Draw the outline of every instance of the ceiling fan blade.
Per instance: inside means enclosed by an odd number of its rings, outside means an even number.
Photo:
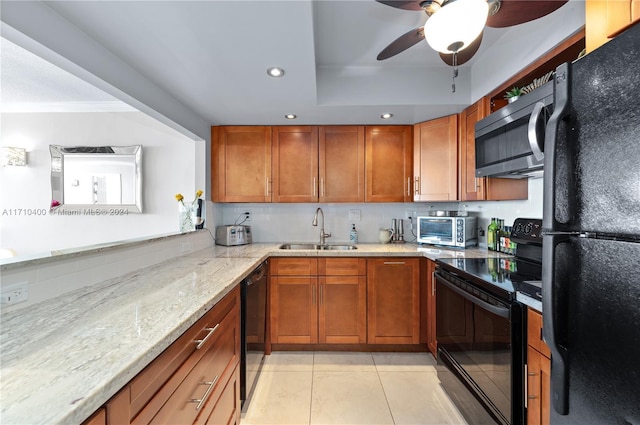
[[[516,25],[531,21],[547,15],[555,11],[565,4],[569,0],[501,0],[500,8],[496,14],[488,17],[486,25],[495,28],[502,28]]]
[[[418,11],[422,10],[420,5],[421,1],[411,0],[399,1],[401,0],[374,0],[382,4],[396,8],[407,10],[413,10]]]
[[[394,56],[423,40],[424,40],[424,27],[421,26],[410,31],[400,36],[379,53],[376,60],[384,60]]]
[[[482,31],[479,36],[467,47],[458,53],[457,61],[457,65],[461,65],[465,63],[471,59],[475,54],[478,50],[482,41],[483,35]],[[439,53],[442,60],[449,66],[453,66],[453,54],[449,54]]]

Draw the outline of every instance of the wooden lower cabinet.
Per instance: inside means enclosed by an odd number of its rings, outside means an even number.
[[[526,400],[527,416],[527,425],[550,424],[550,418],[550,352],[548,347],[542,339],[542,315],[536,311],[529,308],[527,316],[527,329],[528,333],[527,338],[528,343],[527,352],[526,382],[527,396]]]
[[[369,258],[367,262],[367,310],[368,344],[420,344],[420,260],[416,258],[385,258],[373,259]]]
[[[270,289],[271,343],[276,344],[353,344],[366,342],[366,260],[361,258],[288,258],[272,258],[271,263]],[[301,274],[306,269],[307,273]]]
[[[240,287],[236,287],[128,384],[105,405],[107,424],[155,424],[178,423],[182,424],[213,423],[209,419],[213,415],[228,418],[219,423],[239,423],[240,414],[239,381],[238,371],[240,355]]]

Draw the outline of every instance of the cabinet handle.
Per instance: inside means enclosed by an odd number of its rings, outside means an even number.
[[[525,375],[524,382],[524,405],[525,409],[528,408],[528,381],[528,377],[527,379],[528,373],[528,364],[524,363],[524,377]]]
[[[208,387],[202,398],[198,399],[190,399],[189,402],[194,403],[198,403],[196,407],[196,411],[198,411],[206,401],[210,395],[211,392],[213,388],[217,382],[220,376],[216,376],[213,381],[204,381],[199,384],[204,385],[208,385]]]
[[[414,189],[414,193],[415,195],[419,195],[420,192],[419,187],[419,176],[416,176],[415,178]]]
[[[265,180],[265,196],[267,197],[272,193],[271,186],[271,180],[268,176]]]
[[[316,305],[315,294],[316,290],[315,289],[315,285],[313,284],[309,287],[311,288],[311,292],[312,304]]]
[[[313,197],[316,197],[316,177],[313,177],[312,181],[312,185]]]
[[[322,283],[320,286],[319,284],[320,294],[320,299],[319,304],[322,305],[323,303],[323,291],[324,293],[323,289],[324,285]]]
[[[436,271],[432,272],[432,283],[431,288],[432,296],[435,296],[436,284],[435,272]]]
[[[220,323],[218,323],[212,328],[205,328],[204,330],[208,331],[208,333],[203,339],[199,340],[194,340],[194,343],[197,343],[196,348],[197,350],[201,348],[212,335],[213,335],[220,325]]]
[[[320,178],[321,188],[321,197],[325,197],[326,195],[325,180],[324,178]]]
[[[387,265],[403,265],[406,263],[403,261],[395,261],[397,262],[391,261],[385,261],[384,264]]]
[[[407,197],[410,197],[411,195],[411,178],[409,177],[407,177]]]

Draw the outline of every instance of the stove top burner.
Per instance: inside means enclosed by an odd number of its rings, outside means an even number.
[[[541,286],[541,264],[528,261],[515,257],[509,257],[507,258],[462,258],[440,259],[437,261],[451,266],[459,271],[471,276],[476,279],[480,279],[493,292],[511,299],[515,298],[516,291],[524,292],[533,297],[541,300],[540,290]]]

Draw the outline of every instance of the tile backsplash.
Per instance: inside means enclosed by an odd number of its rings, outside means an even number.
[[[325,219],[325,230],[333,235],[327,239],[328,243],[341,243],[348,242],[351,225],[355,223],[360,243],[378,243],[378,229],[391,227],[391,220],[395,218],[404,219],[405,241],[415,241],[415,219],[410,223],[408,218],[427,214],[432,210],[465,210],[479,217],[479,228],[486,229],[492,216],[505,219],[505,224],[509,225],[518,217],[542,218],[542,179],[529,179],[529,199],[520,201],[451,202],[447,203],[407,203],[309,204],[215,204],[220,213],[217,224],[238,224],[243,220],[245,212],[250,212],[251,219],[243,224],[251,225],[254,242],[319,242],[320,222],[316,228],[311,224],[317,207],[322,207]],[[486,246],[486,238],[480,237],[480,245]]]

